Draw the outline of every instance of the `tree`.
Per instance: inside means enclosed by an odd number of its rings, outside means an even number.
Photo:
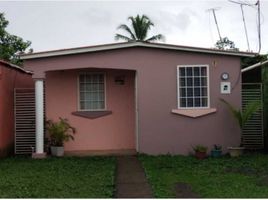
[[[117,40],[121,39],[129,42],[138,41],[152,42],[155,41],[164,40],[164,36],[162,34],[158,34],[150,37],[148,39],[147,36],[149,31],[154,25],[154,23],[145,15],[139,16],[141,15],[137,15],[136,17],[131,16],[127,19],[131,21],[131,27],[130,27],[125,24],[121,24],[117,29],[120,29],[126,32],[129,36],[118,34],[115,35],[115,40]]]
[[[215,45],[215,47],[221,50],[227,50],[238,51],[239,49],[235,47],[235,43],[232,41],[227,38],[229,37],[226,37],[222,38],[223,39],[217,41]]]
[[[5,30],[9,23],[5,18],[4,13],[0,13],[0,59],[2,59],[6,61],[8,61],[15,64],[21,64],[21,62],[19,59],[18,55],[25,52],[25,51],[31,44],[31,42],[29,41],[24,41],[22,38],[15,35],[12,35],[10,34]],[[32,51],[32,50],[33,49],[29,50]]]

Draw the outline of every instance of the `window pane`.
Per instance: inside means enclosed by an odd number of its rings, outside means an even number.
[[[207,78],[206,77],[202,77],[201,80],[201,86],[207,86]]]
[[[207,70],[206,69],[208,68],[204,67],[201,67],[201,76],[207,76]]]
[[[207,96],[207,88],[206,87],[202,87],[201,90],[201,96]]]
[[[193,97],[193,88],[189,88],[191,87],[187,88],[187,97]]]
[[[186,107],[186,99],[184,98],[180,98],[180,107]]]
[[[207,98],[202,98],[202,107],[207,107],[208,106],[207,102]]]
[[[185,78],[180,78],[180,86],[184,87],[185,85]]]
[[[179,70],[179,75],[181,76],[185,76],[185,68],[184,67],[180,67]]]
[[[86,84],[84,83],[80,83],[80,91],[85,91],[86,89]]]
[[[200,97],[201,89],[202,88],[197,87],[195,88],[194,89],[194,96],[196,97]]]
[[[180,88],[180,96],[182,97],[186,97],[186,88]]]
[[[189,78],[187,78],[187,86],[192,86],[193,82],[192,84],[193,81],[193,78],[191,77]]]
[[[187,107],[193,107],[193,98],[188,98],[187,101]]]
[[[199,77],[195,77],[194,80],[194,86],[200,86],[200,78]]]
[[[194,76],[200,76],[200,68],[198,67],[194,67]]]
[[[187,67],[186,70],[186,75],[191,77],[192,75],[192,67]]]
[[[194,101],[194,107],[201,107],[201,105],[200,98],[195,98]]]

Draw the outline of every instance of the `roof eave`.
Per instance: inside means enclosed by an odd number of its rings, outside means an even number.
[[[119,49],[133,47],[144,47],[153,48],[164,49],[182,51],[194,52],[205,53],[223,55],[231,56],[248,57],[254,57],[258,54],[252,53],[242,52],[228,51],[224,51],[212,49],[201,48],[193,47],[179,46],[156,43],[133,42],[127,42],[129,43],[119,43],[104,45],[95,46],[91,47],[78,48],[59,50],[44,52],[20,55],[20,58],[23,60],[39,58],[58,56],[76,54],[84,53],[101,51]]]

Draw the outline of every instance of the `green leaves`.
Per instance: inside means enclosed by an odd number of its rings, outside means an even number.
[[[49,158],[41,160],[35,160],[30,158],[14,157],[10,158],[2,159],[0,163],[0,198],[112,198],[114,187],[114,183],[115,167],[116,163],[114,157],[85,157],[81,158],[77,157]]]
[[[31,42],[29,41],[25,41],[20,37],[13,35],[10,34],[5,30],[9,23],[5,18],[4,15],[4,13],[0,13],[0,59],[11,62],[15,64],[21,64],[21,62],[19,58],[19,54],[24,53],[27,48],[31,45]]]
[[[51,145],[56,146],[63,146],[63,143],[68,141],[70,140],[74,140],[74,138],[72,134],[74,134],[76,133],[76,129],[70,125],[67,119],[59,118],[61,120],[58,122],[53,122],[52,120],[48,120],[46,124],[46,129],[49,135],[51,143]]]
[[[237,109],[224,99],[220,99],[221,101],[227,105],[232,114],[239,124],[239,126],[241,129],[241,131],[247,122],[258,109],[260,109],[261,105],[262,104],[258,101],[255,101],[248,104],[246,106],[242,112],[240,109]]]
[[[136,17],[131,16],[127,19],[131,21],[131,27],[128,26],[124,24],[122,24],[116,29],[120,29],[126,32],[129,36],[125,36],[121,34],[116,34],[115,36],[115,40],[124,40],[129,42],[138,41],[152,42],[153,41],[164,40],[164,36],[160,34],[153,36],[148,39],[147,38],[148,33],[152,26],[153,27],[154,26],[153,22],[145,15],[139,16],[141,15],[137,15]]]

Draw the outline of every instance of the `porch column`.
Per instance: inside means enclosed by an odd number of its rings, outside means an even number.
[[[44,80],[42,79],[36,79],[35,82],[35,105],[36,127],[36,144],[35,153],[33,153],[32,157],[35,158],[43,158],[47,155],[44,152],[44,89]]]

